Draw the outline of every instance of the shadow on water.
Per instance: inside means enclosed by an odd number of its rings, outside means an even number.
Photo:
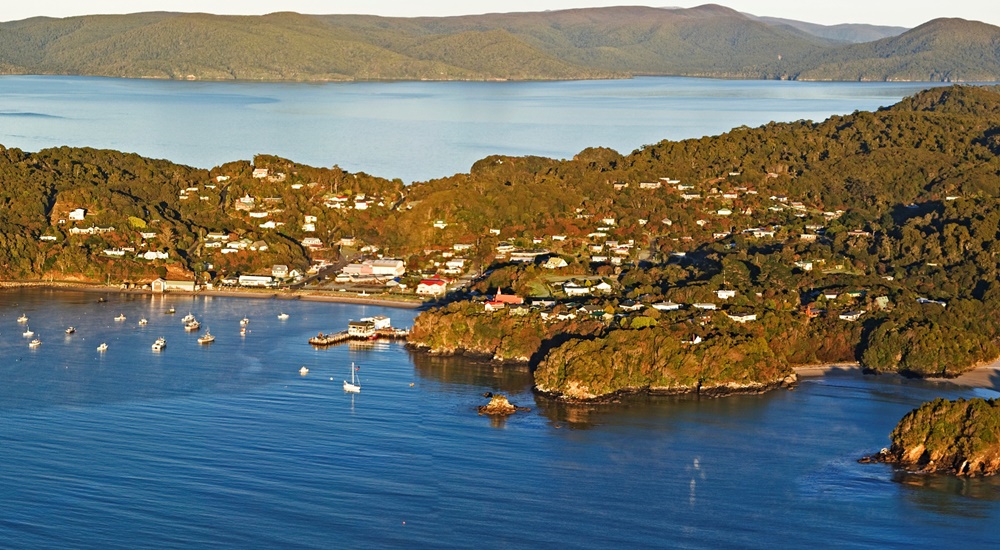
[[[1000,501],[1000,479],[995,476],[983,478],[961,478],[953,476],[916,474],[903,471],[895,471],[892,476],[892,480],[908,489],[904,494],[914,505],[937,514],[958,517],[989,517],[995,507],[992,503]]]
[[[503,364],[462,356],[443,357],[431,355],[421,351],[410,350],[409,354],[416,373],[420,378],[450,385],[468,386],[477,392],[489,391],[493,393],[518,394],[530,391],[533,384],[533,377],[527,365]]]

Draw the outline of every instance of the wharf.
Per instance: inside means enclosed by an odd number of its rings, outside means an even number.
[[[321,332],[316,336],[309,339],[309,344],[316,346],[328,346],[350,341],[368,341],[384,339],[391,340],[397,340],[406,339],[409,333],[408,329],[393,328],[389,327],[376,330],[370,333],[362,334],[353,334],[347,330],[337,332],[329,334],[325,334]]]

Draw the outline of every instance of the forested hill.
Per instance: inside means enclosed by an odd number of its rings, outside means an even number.
[[[1000,28],[958,19],[934,21],[901,35],[861,44],[844,44],[863,32],[885,37],[892,29],[836,29],[763,20],[714,4],[689,9],[622,7],[434,18],[393,18],[353,15],[306,15],[287,13],[243,17],[158,12],[126,15],[96,15],[61,19],[37,18],[0,24],[0,74],[72,74],[138,78],[274,80],[385,80],[576,79],[628,77],[638,75],[672,75],[759,79],[970,81],[1000,81],[1000,53],[996,47]]]

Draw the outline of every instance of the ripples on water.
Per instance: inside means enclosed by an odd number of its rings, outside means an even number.
[[[389,314],[396,325],[409,325],[415,312],[375,307],[261,299],[118,296],[98,305],[93,294],[44,291],[0,292],[0,488],[0,547],[116,548],[217,546],[247,548],[543,546],[598,547],[763,547],[988,544],[1000,514],[1000,488],[995,481],[903,476],[882,465],[858,465],[855,459],[886,444],[889,431],[903,414],[927,398],[996,394],[947,385],[842,376],[805,380],[796,390],[712,400],[635,397],[613,406],[569,407],[533,397],[529,370],[411,353],[398,343],[313,349],[305,341],[318,331],[330,332],[363,315]],[[533,410],[499,421],[475,414],[486,391],[505,394]],[[181,327],[180,318],[190,310],[219,338],[215,344],[200,347]],[[30,351],[15,318],[24,311],[44,344]],[[362,394],[351,396],[341,390],[352,360],[361,367]],[[251,333],[241,340],[238,320],[249,316]],[[149,346],[161,334],[169,341],[158,355]],[[79,331],[68,338],[61,330],[72,323]],[[94,349],[102,340],[110,345],[103,356]],[[276,320],[279,310],[292,315],[287,321]],[[128,318],[123,324],[112,320],[120,311]],[[176,316],[162,313],[173,304]]]

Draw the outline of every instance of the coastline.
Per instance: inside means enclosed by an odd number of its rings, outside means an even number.
[[[975,368],[952,378],[926,378],[925,381],[992,390],[1000,392],[1000,358],[994,361]],[[859,363],[853,362],[845,363],[807,365],[793,368],[794,372],[801,378],[814,378],[840,375],[865,376],[864,370]],[[888,374],[888,376],[902,376],[897,374]]]
[[[192,297],[201,296],[309,301],[366,305],[377,305],[405,309],[418,309],[424,305],[424,301],[403,299],[385,298],[373,296],[341,295],[316,291],[307,291],[295,290],[281,291],[265,290],[261,291],[247,290],[204,290],[195,292],[186,292],[174,291],[163,293],[162,296],[181,297]],[[0,289],[35,288],[58,290],[70,290],[98,294],[158,295],[147,289],[124,289],[93,284],[69,282],[22,282],[0,281]]]

